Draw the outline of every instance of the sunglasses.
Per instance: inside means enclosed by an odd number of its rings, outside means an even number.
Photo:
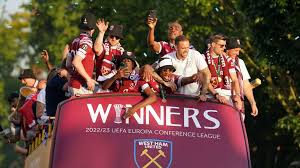
[[[109,36],[111,39],[116,38],[114,39],[119,40],[121,38],[116,36],[111,35]]]
[[[215,43],[221,47],[219,48],[223,48],[227,45],[221,44]]]

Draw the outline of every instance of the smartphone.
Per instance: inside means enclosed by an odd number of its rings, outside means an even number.
[[[157,11],[155,10],[150,10],[148,16],[149,17],[153,19],[157,18]]]
[[[123,62],[121,62],[119,68],[120,69],[126,68],[127,66],[128,65]]]

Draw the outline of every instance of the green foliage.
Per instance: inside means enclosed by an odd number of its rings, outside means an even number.
[[[51,62],[56,62],[61,61],[62,53],[64,46],[69,43],[71,39],[75,37],[79,31],[77,28],[78,23],[77,21],[81,14],[84,6],[80,5],[70,2],[61,0],[59,1],[49,1],[46,3],[36,0],[31,0],[33,1],[24,7],[28,10],[32,11],[30,20],[31,26],[31,35],[29,39],[29,45],[33,47],[34,51],[30,56],[32,63],[38,55],[43,49],[47,49],[49,53]]]
[[[13,145],[9,145],[4,143],[4,140],[3,142],[1,138],[0,141],[0,165],[9,165],[14,162],[16,163],[14,164],[19,164],[20,166],[20,159],[18,163],[15,158],[20,158],[13,150]],[[6,120],[8,114],[7,112],[8,110],[5,98],[5,95],[4,82],[0,81],[0,122],[2,126],[2,127],[6,128],[9,126],[8,121],[9,120]],[[3,155],[4,154],[6,155]]]
[[[278,129],[278,131],[276,133],[277,136],[283,136],[290,135],[293,137],[294,141],[294,142],[298,147],[300,150],[300,116],[298,115],[289,115],[284,117],[279,120],[276,126]]]
[[[3,47],[0,51],[0,55],[1,59],[0,64],[0,78],[4,78],[9,76],[12,71],[14,63],[16,62],[18,58],[24,58],[26,54],[28,51],[28,47],[27,43],[29,31],[29,21],[28,23],[29,14],[25,12],[23,13],[18,13],[14,15],[12,15],[10,20],[4,19],[5,20],[0,20],[0,45],[6,47]]]
[[[29,23],[28,19],[30,16],[28,12],[20,12],[12,15],[10,19],[0,19],[0,45],[3,47],[0,51],[0,106],[0,122],[3,127],[8,128],[7,114],[8,116],[8,107],[6,97],[11,91],[16,89],[17,87],[16,85],[17,83],[15,78],[11,76],[11,74],[14,68],[18,68],[17,64],[18,60],[24,60],[29,51],[28,43],[29,27]],[[1,139],[0,144],[0,167],[4,166],[14,165],[20,168],[21,162],[21,157],[15,153],[13,149],[13,145],[5,144]]]
[[[102,1],[98,0],[88,1],[50,1],[47,3],[43,3],[33,0],[32,3],[26,6],[27,9],[33,10],[33,17],[31,17],[32,32],[29,41],[30,45],[34,48],[35,52],[31,56],[31,58],[36,57],[37,52],[47,49],[49,50],[51,61],[56,63],[61,60],[63,47],[79,33],[78,26],[80,16],[86,11],[90,11],[100,18],[104,18],[112,24],[122,24],[124,27],[124,32],[125,38],[121,42],[126,50],[135,52],[140,62],[149,63],[155,60],[155,55],[148,50],[146,42],[147,32],[147,28],[145,21],[149,9],[157,9],[158,13],[159,23],[155,33],[163,35],[161,36],[157,36],[159,40],[166,39],[167,22],[177,20],[177,12],[183,12],[183,2],[179,1],[108,1]],[[164,8],[167,6],[172,6],[179,10],[173,10],[173,8]]]
[[[4,82],[1,81],[0,84],[0,98],[1,102],[4,102],[5,99],[4,98],[5,93],[4,90]],[[0,103],[0,116],[2,116],[6,114],[6,110],[5,105],[4,103]]]

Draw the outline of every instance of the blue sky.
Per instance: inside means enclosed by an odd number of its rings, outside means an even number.
[[[8,17],[8,15],[16,12],[21,9],[19,8],[21,4],[29,2],[29,0],[0,0],[0,9],[1,13],[0,11],[1,15],[3,11],[3,7],[5,6],[4,11],[4,13],[3,13],[5,17]]]

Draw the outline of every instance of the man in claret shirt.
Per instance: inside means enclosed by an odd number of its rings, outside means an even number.
[[[123,117],[124,119],[128,118],[133,115],[134,112],[141,108],[153,103],[157,100],[157,98],[155,94],[149,86],[149,84],[140,78],[139,74],[135,69],[139,66],[132,53],[128,52],[124,52],[124,53],[119,60],[118,67],[117,65],[118,70],[114,76],[104,81],[103,85],[103,89],[105,90],[109,88],[113,91],[115,92],[130,93],[137,93],[144,92],[147,97],[142,101],[136,104],[132,107],[127,110]]]
[[[211,93],[210,98],[212,96],[222,103],[234,105],[238,110],[242,110],[242,104],[240,96],[240,89],[236,74],[235,67],[224,52],[226,44],[226,39],[224,35],[218,34],[210,37],[210,46],[207,50],[205,54],[205,59],[211,74],[211,79],[209,87],[209,92]]]
[[[116,68],[115,63],[119,58],[120,58],[124,51],[123,47],[121,45],[120,40],[123,39],[123,26],[121,25],[112,25],[110,26],[107,34],[109,36],[103,41],[104,35],[108,28],[109,23],[104,21],[104,19],[99,19],[96,24],[98,28],[99,32],[94,45],[94,49],[96,53],[96,77],[97,81],[101,82],[115,75],[115,71],[111,71]]]
[[[67,65],[69,72],[71,76],[69,83],[69,91],[71,95],[90,94],[94,92],[96,81],[92,78],[94,67],[94,60],[95,56],[93,48],[92,36],[95,30],[96,26],[96,18],[92,13],[87,13],[82,16],[80,24],[80,35],[74,39],[70,47],[70,51],[67,58]]]
[[[153,18],[149,16],[148,16],[147,20],[147,24],[149,28],[149,30],[147,40],[148,45],[151,49],[152,50],[161,57],[165,55],[174,51],[175,51],[175,40],[177,36],[183,35],[182,27],[179,22],[175,21],[176,22],[170,22],[168,25],[168,42],[164,41],[155,41],[154,30],[155,32],[155,27],[157,23],[158,18]],[[190,49],[194,49],[195,48],[191,45],[190,44]]]

